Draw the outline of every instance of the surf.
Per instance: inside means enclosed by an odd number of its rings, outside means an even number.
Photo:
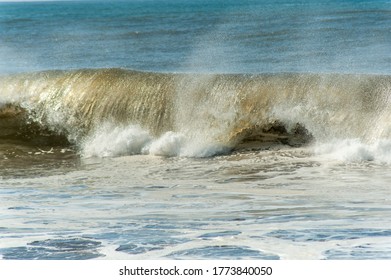
[[[47,71],[1,76],[0,81],[0,128],[2,141],[21,140],[28,142],[32,139],[44,139],[50,143],[62,142],[74,145],[83,157],[140,154],[205,157],[237,150],[268,149],[276,145],[301,146],[314,142],[320,144],[356,139],[365,145],[391,139],[390,112],[391,75],[321,74],[296,73],[264,74],[164,73],[144,72],[121,69],[82,69],[65,71]]]

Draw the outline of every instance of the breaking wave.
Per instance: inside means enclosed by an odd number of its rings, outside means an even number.
[[[383,75],[315,74],[264,74],[260,75],[238,74],[186,74],[141,72],[118,69],[87,69],[70,71],[50,71],[4,76],[0,78],[0,141],[14,141],[58,143],[67,143],[76,147],[84,157],[99,157],[138,154],[203,157],[243,149],[267,149],[275,145],[300,146],[316,142],[316,152],[323,154],[338,154],[338,145],[356,147],[364,160],[376,157],[376,151],[383,151],[391,146],[391,112],[390,108],[391,76]]]

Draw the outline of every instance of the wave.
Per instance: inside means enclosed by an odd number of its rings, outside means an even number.
[[[357,139],[368,146],[383,139],[391,139],[391,113],[389,109],[391,92],[391,76],[383,75],[319,74],[193,74],[140,72],[120,69],[83,69],[70,71],[48,71],[4,76],[0,78],[0,138],[5,139],[17,139],[30,142],[32,138],[44,138],[48,141],[65,141],[77,147],[83,156],[112,156],[138,153],[174,156],[209,156],[237,149],[250,149],[267,148],[276,144],[299,146],[312,142],[321,143],[330,143],[335,140]]]

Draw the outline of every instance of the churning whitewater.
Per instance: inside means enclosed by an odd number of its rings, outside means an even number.
[[[117,259],[391,259],[391,72],[390,1],[324,0],[240,0],[149,0],[145,1],[52,1],[0,2],[0,259],[36,260]]]
[[[280,144],[291,146],[300,146],[311,143],[317,143],[320,151],[328,150],[327,145],[353,145],[370,153],[374,146],[389,146],[391,138],[391,115],[390,111],[391,77],[382,75],[314,74],[265,74],[261,75],[239,74],[178,74],[141,72],[118,69],[50,71],[5,76],[0,79],[2,139],[23,139],[23,137],[55,137],[56,141],[62,136],[64,142],[74,145],[83,157],[101,157],[140,154],[171,156],[205,157],[228,152],[237,149],[266,149],[273,145]],[[375,155],[367,155],[369,159]]]

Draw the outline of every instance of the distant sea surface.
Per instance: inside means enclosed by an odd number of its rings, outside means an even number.
[[[202,0],[187,1],[177,0],[160,1],[156,0],[123,1],[28,3],[1,3],[0,26],[0,68],[2,72],[50,69],[102,68],[117,67],[151,71],[191,71],[256,73],[289,71],[312,72],[389,73],[390,63],[390,1],[367,1],[353,0],[333,1],[247,0],[243,1],[223,0],[206,1]]]
[[[99,1],[0,3],[0,259],[347,259],[391,259],[391,20],[391,1],[322,0],[306,1],[135,0],[131,1]]]

